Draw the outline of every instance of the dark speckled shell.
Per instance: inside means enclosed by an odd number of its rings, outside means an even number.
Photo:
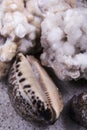
[[[73,120],[74,120],[81,125],[87,128],[87,92],[84,92],[79,95],[77,97],[76,95],[72,97],[74,98],[71,99],[70,108],[71,116]]]

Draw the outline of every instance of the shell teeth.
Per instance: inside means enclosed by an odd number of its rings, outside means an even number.
[[[58,90],[57,88],[48,75],[42,67],[38,62],[33,56],[28,56],[26,57],[28,58],[24,57],[20,52],[17,56],[15,61],[10,71],[8,80],[9,86],[9,95],[13,105],[18,113],[27,120],[32,120],[30,119],[37,121],[47,123],[52,123],[56,121],[59,116],[63,108],[63,103],[61,95]]]

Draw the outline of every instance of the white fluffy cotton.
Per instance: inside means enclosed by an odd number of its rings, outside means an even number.
[[[40,43],[35,39],[40,39],[41,36],[41,45],[44,49],[42,56],[41,54],[41,59],[44,64],[53,68],[55,72],[60,79],[76,79],[82,77],[83,77],[87,78],[86,74],[87,72],[87,61],[86,63],[87,51],[87,8],[75,8],[76,6],[75,0],[2,0],[0,3],[0,36],[4,39],[2,43],[0,45],[0,61],[3,62],[10,62],[17,53],[17,52],[21,52],[25,54],[31,52],[34,47],[38,48],[34,50],[34,54],[38,50],[40,50]]]
[[[17,48],[17,52],[20,51],[26,53],[27,53],[30,51],[31,47],[31,45],[33,49],[36,45],[37,47],[39,43],[36,43],[36,39],[40,39],[41,27],[41,23],[47,15],[48,15],[53,12],[53,13],[57,13],[57,12],[66,10],[66,9],[70,8],[70,5],[66,2],[63,0],[44,0],[2,0],[0,4],[0,35],[4,37],[5,37],[6,41],[9,37],[10,44],[11,43],[16,41]],[[7,60],[5,57],[4,59],[5,52],[3,52],[3,57],[0,58],[7,62],[9,58],[7,56]],[[7,55],[9,56],[10,53],[9,50]],[[25,42],[28,40],[30,42]],[[16,52],[15,50],[15,54],[16,56]],[[5,40],[5,42],[4,45],[6,42]],[[40,50],[39,48],[38,50]],[[37,53],[37,50],[36,51]]]
[[[43,46],[44,50],[43,54],[41,56],[42,63],[53,68],[53,69],[59,78],[63,80],[74,79],[83,78],[81,77],[87,78],[87,77],[84,77],[85,74],[83,73],[87,73],[87,60],[86,62],[87,56],[87,9],[85,8],[76,8],[74,9],[68,9],[67,11],[63,12],[60,15],[59,13],[55,14],[51,14],[43,21],[41,25],[42,29],[41,44]],[[44,27],[45,25],[45,29]]]

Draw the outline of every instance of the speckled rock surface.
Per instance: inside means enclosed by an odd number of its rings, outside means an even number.
[[[69,112],[68,105],[69,107],[69,101],[74,94],[77,94],[86,90],[87,90],[87,81],[84,80],[68,82],[62,82],[60,81],[55,77],[56,84],[59,86],[60,90],[62,93],[64,101],[64,105],[65,105],[64,109],[60,117],[56,122],[54,125],[49,126],[45,127],[41,126],[34,126],[36,125],[29,123],[31,122],[27,122],[20,117],[15,111],[10,102],[7,90],[8,85],[2,82],[0,82],[0,130],[86,130],[86,129],[78,125],[73,121],[72,121],[70,117]]]

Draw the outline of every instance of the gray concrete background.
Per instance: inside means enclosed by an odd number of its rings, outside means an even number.
[[[20,117],[14,110],[14,109],[11,104],[9,98],[7,90],[8,85],[3,81],[4,82],[0,82],[0,130],[86,130],[86,129],[78,125],[73,121],[72,121],[70,117],[68,108],[69,102],[69,101],[74,94],[79,94],[79,93],[84,91],[87,90],[87,81],[83,80],[68,82],[62,82],[57,79],[56,80],[56,76],[54,79],[57,85],[62,93],[64,102],[64,109],[61,115],[54,125],[46,127],[38,126],[34,126],[36,125],[29,123],[31,122],[27,122]],[[82,6],[87,7],[86,0],[77,0],[77,2],[78,6]],[[85,4],[81,3],[84,2]]]

